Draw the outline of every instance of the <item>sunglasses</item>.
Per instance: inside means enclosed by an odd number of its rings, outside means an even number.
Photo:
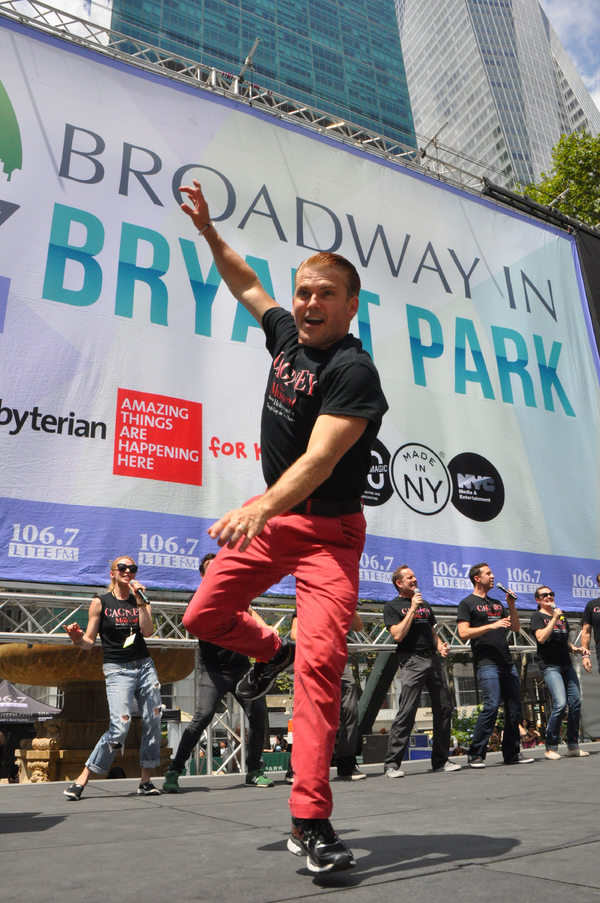
[[[543,598],[550,597],[554,598],[555,597],[555,593],[551,591],[552,592],[541,593],[539,594],[539,598]]]
[[[122,574],[129,570],[132,574],[136,574],[138,570],[138,565],[128,565],[124,563],[118,563],[115,568]]]

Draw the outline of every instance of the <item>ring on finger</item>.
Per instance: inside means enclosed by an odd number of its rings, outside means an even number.
[[[247,527],[245,524],[239,524],[238,527],[241,531],[242,533],[246,533],[248,528]]]

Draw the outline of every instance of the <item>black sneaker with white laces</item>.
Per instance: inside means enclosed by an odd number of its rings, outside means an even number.
[[[314,873],[321,873],[348,870],[356,865],[352,852],[339,837],[334,830],[329,819],[304,819],[292,817],[292,831],[287,843],[288,850],[298,856],[307,855],[307,868]]]
[[[137,791],[138,795],[160,795],[161,792],[152,782],[148,781],[140,784]]]
[[[84,788],[81,784],[73,783],[63,791],[64,795],[68,798],[72,800],[80,800]]]
[[[237,685],[236,690],[237,695],[245,699],[251,700],[260,698],[269,692],[279,674],[293,665],[295,654],[295,643],[285,638],[280,648],[269,662],[257,662],[244,676]]]

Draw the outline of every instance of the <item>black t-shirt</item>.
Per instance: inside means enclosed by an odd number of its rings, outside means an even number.
[[[102,605],[99,632],[103,648],[104,663],[121,663],[145,658],[149,656],[149,652],[139,626],[139,610],[134,596],[131,592],[127,600],[118,599],[109,592],[99,597]],[[133,642],[124,647],[124,644],[130,635],[134,636]]]
[[[470,639],[475,668],[488,664],[512,665],[513,661],[509,649],[506,630],[499,628],[488,631],[480,637]],[[460,602],[457,611],[457,620],[467,622],[471,627],[475,628],[491,624],[508,616],[509,612],[501,603],[488,597],[486,598],[472,594]]]
[[[587,604],[582,617],[582,625],[586,624],[591,626],[596,647],[596,652],[600,666],[600,597],[589,601]]]
[[[431,628],[436,624],[436,619],[429,604],[423,601],[415,613],[410,627],[405,637],[397,645],[397,654],[410,655],[422,653],[430,653],[436,651],[436,645]],[[386,603],[383,610],[384,623],[388,629],[404,620],[411,606],[411,600],[407,598],[398,596],[397,598]]]
[[[570,665],[571,661],[568,644],[569,636],[569,624],[562,615],[555,625],[552,632],[546,642],[542,644],[536,638],[537,648],[536,660],[541,670],[551,665],[560,666]],[[534,636],[536,631],[545,629],[552,619],[552,615],[538,609],[531,617],[530,628]]]
[[[311,494],[313,498],[330,501],[346,501],[360,498],[366,487],[371,461],[371,449],[388,406],[380,384],[378,373],[368,353],[362,349],[362,342],[349,334],[326,350],[315,349],[299,343],[297,329],[292,315],[281,307],[267,309],[262,321],[267,347],[273,358],[264,400],[261,427],[262,468],[266,483],[270,487],[306,450],[313,427],[318,416],[328,414],[366,418],[370,421],[360,439],[348,450],[335,467],[331,476]]]

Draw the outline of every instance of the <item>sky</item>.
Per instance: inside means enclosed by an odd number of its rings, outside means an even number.
[[[600,0],[539,0],[586,87],[594,99],[596,105],[600,110]]]
[[[541,4],[598,108],[600,109],[600,0],[540,0]],[[109,26],[112,0],[45,0],[52,6],[83,18],[90,18],[99,24]]]

